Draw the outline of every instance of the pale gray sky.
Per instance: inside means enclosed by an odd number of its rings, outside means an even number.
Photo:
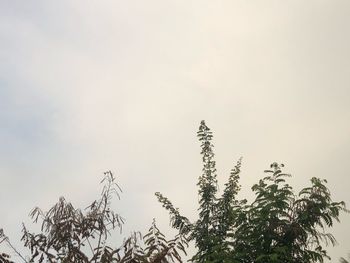
[[[153,193],[159,190],[169,197],[187,215],[195,219],[197,204],[197,178],[201,173],[201,162],[196,134],[200,120],[205,119],[214,132],[216,157],[221,183],[225,182],[231,168],[240,156],[244,157],[241,180],[243,186],[242,197],[252,198],[250,187],[263,176],[262,171],[273,161],[285,162],[287,171],[294,175],[292,182],[296,189],[304,187],[312,176],[327,178],[335,200],[344,200],[350,205],[348,160],[350,153],[350,0],[228,1],[185,0],[112,1],[38,1],[0,0],[0,177],[1,181],[0,202],[0,224],[15,243],[19,244],[21,221],[29,222],[27,215],[31,208],[37,205],[47,210],[62,195],[76,204],[84,206],[99,193],[98,183],[104,171],[109,169],[115,172],[124,193],[116,208],[127,220],[126,235],[132,230],[146,230],[155,216],[164,232],[169,233],[168,215],[157,202]],[[329,249],[334,261],[350,252],[350,220],[347,214],[333,231],[339,243],[338,247]]]

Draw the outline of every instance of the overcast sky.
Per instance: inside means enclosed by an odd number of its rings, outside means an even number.
[[[307,185],[312,176],[327,178],[335,200],[344,200],[350,205],[349,180],[350,133],[350,0],[240,1],[236,0],[218,1],[195,0],[101,1],[38,1],[0,0],[0,225],[18,246],[22,221],[29,223],[28,213],[35,205],[47,209],[63,195],[78,206],[85,206],[99,194],[99,183],[105,170],[112,170],[124,192],[121,202],[116,202],[115,207],[127,220],[125,235],[134,230],[146,231],[155,216],[161,229],[170,234],[167,214],[156,201],[153,193],[160,190],[186,215],[195,220],[198,199],[196,183],[201,171],[200,148],[195,134],[203,118],[214,133],[214,142],[220,182],[224,183],[233,165],[240,156],[244,157],[241,178],[243,198],[252,198],[250,187],[263,176],[263,170],[275,161],[285,163],[287,172],[293,173],[292,183],[297,190]],[[350,220],[347,214],[333,231],[339,243],[338,247],[329,249],[334,261],[350,252]]]

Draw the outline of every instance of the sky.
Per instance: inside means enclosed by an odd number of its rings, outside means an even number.
[[[204,119],[214,133],[214,142],[219,182],[223,185],[238,158],[243,156],[240,197],[253,199],[250,187],[264,176],[263,171],[274,161],[285,163],[285,171],[292,174],[291,184],[298,190],[306,186],[314,176],[326,179],[335,200],[342,200],[350,205],[349,185],[350,127],[350,2],[346,0],[268,0],[264,1],[216,0],[169,0],[39,1],[0,0],[0,226],[16,245],[20,247],[21,222],[31,226],[28,214],[35,205],[47,210],[63,195],[78,207],[84,207],[98,197],[104,170],[112,170],[123,191],[121,199],[113,207],[126,219],[125,236],[134,230],[146,231],[155,217],[162,231],[171,236],[174,232],[169,229],[168,215],[157,202],[153,192],[159,191],[171,199],[184,215],[195,221],[198,197],[196,183],[201,173],[200,147],[196,134],[200,121]],[[336,248],[328,248],[334,262],[350,252],[350,216],[345,214],[332,230],[339,244]]]

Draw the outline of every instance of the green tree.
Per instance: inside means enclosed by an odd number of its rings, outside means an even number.
[[[333,226],[334,221],[339,221],[339,212],[345,209],[344,202],[333,202],[329,190],[325,185],[326,181],[314,177],[311,180],[311,186],[303,189],[297,194],[295,194],[292,187],[286,183],[286,177],[291,175],[282,173],[281,168],[284,166],[273,163],[270,170],[265,171],[268,175],[252,188],[256,196],[255,201],[245,208],[245,218],[237,228],[235,232],[234,250],[240,253],[245,262],[252,262],[252,260],[259,262],[323,262],[324,258],[329,258],[323,244],[335,244],[336,240],[332,234],[326,232],[326,228]]]
[[[185,235],[189,240],[193,240],[198,251],[191,260],[195,262],[240,262],[244,263],[259,262],[294,262],[323,262],[325,258],[329,258],[323,245],[328,243],[335,244],[335,238],[331,234],[326,232],[327,228],[333,226],[334,221],[339,221],[339,212],[346,211],[344,202],[333,202],[325,181],[314,177],[311,180],[311,186],[303,189],[296,194],[291,186],[286,183],[286,178],[291,176],[282,172],[283,165],[275,163],[266,171],[267,175],[251,188],[257,197],[249,205],[246,200],[237,200],[237,194],[241,188],[238,183],[241,164],[241,160],[239,160],[229,177],[222,195],[218,197],[218,190],[212,140],[212,133],[203,120],[199,128],[198,135],[201,145],[201,152],[203,164],[203,172],[199,179],[199,215],[197,221],[191,223],[186,217],[182,216],[169,200],[160,193],[156,193],[157,198],[170,213],[172,226],[177,229],[181,235]]]

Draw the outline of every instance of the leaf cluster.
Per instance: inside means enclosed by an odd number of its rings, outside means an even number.
[[[333,235],[326,230],[339,220],[339,216],[342,211],[347,211],[344,202],[334,202],[324,180],[313,177],[309,186],[296,193],[286,180],[290,175],[282,172],[283,164],[274,163],[265,171],[267,175],[251,188],[255,196],[255,200],[249,204],[246,199],[241,200],[237,199],[237,195],[240,190],[239,180],[241,167],[241,158],[231,172],[222,194],[218,196],[217,178],[212,141],[213,134],[202,120],[197,134],[201,143],[201,152],[203,165],[202,174],[198,180],[199,210],[198,219],[193,223],[179,213],[169,200],[160,193],[155,193],[159,201],[170,213],[172,226],[189,239],[194,241],[198,251],[191,260],[195,262],[239,262],[246,263],[259,262],[264,263],[269,262],[294,263],[323,262],[325,258],[330,258],[323,246],[330,244],[335,245],[336,241]]]
[[[161,263],[182,262],[180,253],[185,251],[187,244],[186,239],[179,235],[173,239],[167,240],[157,227],[154,220],[148,233],[144,236],[139,232],[135,232],[125,239],[120,246],[115,246],[110,242],[113,232],[117,230],[121,231],[125,220],[120,215],[113,211],[111,204],[114,197],[120,197],[121,189],[115,182],[115,177],[109,170],[102,181],[103,187],[100,198],[94,201],[87,207],[83,210],[77,209],[69,202],[67,202],[62,196],[59,200],[48,212],[44,212],[38,207],[32,210],[30,215],[35,223],[39,223],[41,227],[39,233],[32,233],[23,224],[23,233],[22,240],[24,244],[30,251],[30,256],[26,258],[22,257],[24,262],[77,263]],[[0,254],[0,263],[10,263],[9,255],[5,254]]]

